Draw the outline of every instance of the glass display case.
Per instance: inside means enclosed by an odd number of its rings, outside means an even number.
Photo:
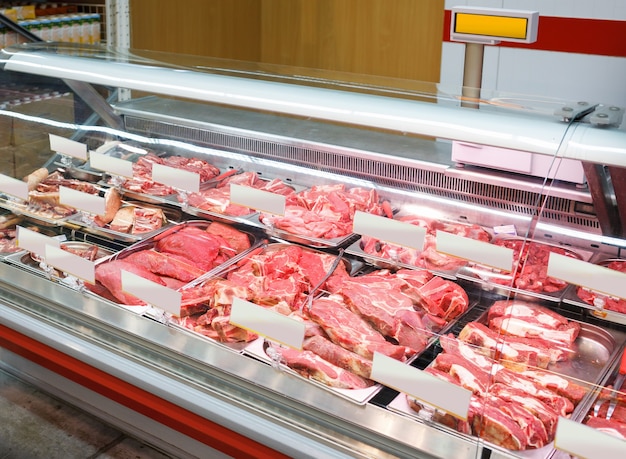
[[[440,92],[436,86],[404,81],[373,79],[370,84],[318,71],[99,47],[33,43],[6,48],[2,54],[0,128],[3,149],[0,190],[4,242],[0,272],[0,340],[5,366],[166,450],[198,456],[220,453],[237,457],[510,457],[514,458],[595,457],[579,438],[611,455],[626,452],[626,394],[618,388],[626,339],[624,180],[626,141],[621,108],[493,93],[464,107],[462,97]]]

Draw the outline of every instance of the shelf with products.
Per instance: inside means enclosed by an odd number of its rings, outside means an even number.
[[[217,195],[222,180],[231,187],[247,173],[264,184],[281,184],[288,225],[262,208],[220,222],[266,236],[271,252],[265,246],[182,291],[205,293],[214,288],[236,288],[235,279],[247,279],[244,300],[273,307],[278,314],[314,313],[325,340],[342,341],[324,310],[341,307],[350,312],[344,326],[367,315],[355,306],[374,307],[379,296],[409,303],[402,326],[414,324],[409,339],[426,333],[420,343],[399,344],[404,334],[372,336],[380,350],[401,351],[407,380],[416,380],[469,331],[466,326],[489,328],[502,348],[519,341],[491,328],[485,315],[512,301],[526,322],[534,317],[557,320],[553,334],[570,336],[572,348],[560,344],[563,356],[573,351],[590,370],[570,375],[558,357],[539,368],[565,378],[586,393],[561,414],[582,422],[589,402],[608,383],[625,341],[623,322],[600,317],[594,309],[564,301],[568,274],[551,260],[553,253],[590,266],[599,256],[619,257],[625,242],[618,232],[607,234],[598,214],[578,212],[582,204],[593,211],[595,191],[564,181],[472,167],[457,168],[451,156],[452,141],[476,142],[553,158],[581,159],[582,148],[598,153],[593,159],[611,167],[624,163],[623,130],[600,129],[583,122],[564,122],[543,106],[532,110],[484,105],[478,110],[463,108],[455,97],[381,87],[340,88],[340,82],[309,79],[297,74],[255,71],[252,64],[204,60],[191,67],[180,66],[181,56],[159,64],[154,53],[92,52],[81,47],[20,46],[6,50],[5,76],[28,74],[94,83],[102,94],[115,88],[130,89],[136,97],[112,104],[102,117],[64,119],[49,109],[24,117],[9,106],[2,117],[26,121],[17,131],[49,131],[85,144],[91,154],[132,161],[133,175],[146,158],[164,168],[182,164],[186,172],[201,160],[214,165],[213,175],[194,183],[178,181],[165,197],[151,195],[144,175],[100,183],[154,205],[176,208],[190,220],[208,218],[198,210]],[[213,342],[254,334],[233,331],[243,328],[223,321],[209,322],[212,297],[185,304],[184,325],[160,311],[138,314],[64,284],[51,287],[48,279],[15,264],[3,263],[4,326],[28,332],[20,322],[24,315],[43,319],[50,327],[35,336],[73,357],[147,392],[290,456],[296,441],[306,441],[336,457],[371,453],[380,456],[474,457],[485,449],[503,457],[552,456],[555,419],[538,449],[513,436],[517,446],[502,442],[480,429],[495,418],[475,415],[470,425],[446,423],[447,417],[401,412],[390,403],[405,392],[369,354],[364,363],[376,367],[381,390],[366,400],[340,396],[329,373],[315,373],[311,363],[288,364],[291,353],[253,339],[243,353]],[[313,229],[297,218],[310,197],[318,197],[306,222],[335,210],[340,201],[349,212],[333,214],[336,222],[345,218],[350,237],[337,245],[328,241],[340,225],[318,218],[327,229],[311,238],[304,233]],[[396,248],[372,254],[351,245],[366,236]],[[403,248],[429,253],[430,265],[420,265],[417,258],[400,258]],[[469,272],[438,268],[437,263],[465,258]],[[92,355],[65,342],[66,333],[100,350]],[[482,362],[497,369],[507,361],[482,345],[490,354]],[[539,371],[536,350],[517,364]],[[258,275],[288,269],[290,274],[267,283]],[[184,389],[185,396],[158,385],[160,376]],[[214,312],[218,317],[233,306],[231,291]],[[287,304],[277,286],[298,286],[290,292],[296,306]],[[52,171],[59,160],[48,145],[40,146],[51,158],[44,164]],[[238,203],[225,196],[225,203],[251,209],[251,193]],[[236,408],[242,419],[224,419],[223,406]],[[112,351],[121,361],[114,371],[103,356]],[[356,208],[363,189],[375,206]],[[362,285],[369,285],[364,303],[355,300]],[[88,170],[91,165],[75,160],[69,169]],[[517,377],[510,369],[497,371],[501,378]],[[513,238],[520,246],[492,243]],[[149,376],[140,381],[132,374],[138,370]],[[275,244],[288,247],[289,260]],[[166,181],[189,176],[172,173]],[[355,201],[343,200],[345,189]],[[347,263],[332,264],[340,255]],[[352,219],[361,218],[356,232]],[[257,286],[276,286],[275,292]],[[20,285],[32,286],[27,294]]]

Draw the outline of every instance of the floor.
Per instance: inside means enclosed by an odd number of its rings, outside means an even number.
[[[164,454],[150,446],[132,438],[86,413],[55,398],[1,370],[0,371],[0,459],[148,459],[172,459],[171,455]]]

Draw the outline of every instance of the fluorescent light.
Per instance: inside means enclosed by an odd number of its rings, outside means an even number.
[[[57,54],[40,51],[20,51],[9,55],[5,65],[5,70],[22,72],[159,94],[318,119],[446,139],[463,141],[554,156],[570,157],[570,147],[575,147],[576,159],[582,159],[579,144],[588,144],[579,139],[577,144],[567,144],[559,151],[560,144],[566,136],[569,126],[556,118],[514,113],[472,109],[375,95],[207,73],[111,60]],[[621,131],[609,138],[607,148],[616,148],[617,153],[610,151],[611,160],[623,165],[626,152],[626,133]],[[605,145],[600,139],[608,130],[598,129],[598,143]],[[603,154],[587,159],[603,160]]]

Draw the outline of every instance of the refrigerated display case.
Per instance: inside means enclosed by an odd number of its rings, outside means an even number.
[[[593,114],[608,108],[601,103],[572,117],[562,115],[569,102],[497,94],[478,101],[479,109],[462,107],[460,98],[430,86],[387,80],[366,85],[319,78],[315,71],[100,47],[39,44],[23,44],[3,51],[1,126],[4,149],[0,205],[18,232],[17,246],[7,250],[0,265],[0,338],[3,366],[165,450],[182,456],[284,457],[557,457],[569,454],[570,441],[571,424],[597,434],[605,446],[624,452],[624,443],[592,427],[596,400],[618,395],[617,419],[623,411],[623,392],[612,391],[626,340],[623,282],[619,261],[625,244],[621,179],[626,162],[626,135],[618,116],[611,126],[593,121]],[[201,268],[184,262],[185,280],[162,272],[146,284],[125,273],[138,253],[171,252],[171,238],[212,226],[225,241],[209,256],[196,245],[177,254],[218,260]],[[453,161],[452,150],[456,147],[495,149],[508,165],[549,160],[545,177],[527,174],[522,166],[502,170]],[[159,226],[136,234],[118,212],[131,207],[133,223],[148,210],[162,210]],[[102,255],[86,264],[63,254],[62,242],[96,247]],[[584,170],[584,180],[566,181],[554,173],[567,161]],[[350,360],[329,365],[312,343],[321,341]],[[102,273],[121,262],[114,285]],[[520,401],[550,409],[518,412]],[[120,205],[110,213],[111,195],[119,196]]]

